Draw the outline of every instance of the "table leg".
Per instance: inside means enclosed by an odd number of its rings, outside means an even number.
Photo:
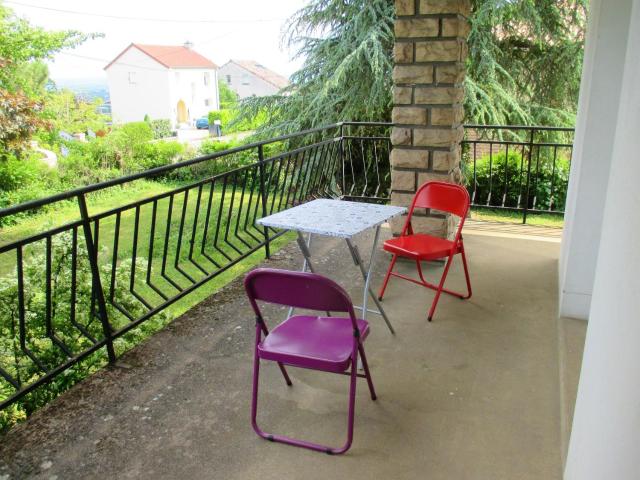
[[[301,271],[306,272],[308,267],[311,272],[315,272],[314,271],[310,258],[310,250],[309,250],[311,242],[312,235],[313,234],[309,233],[305,241],[303,234],[299,231],[297,231],[297,243],[300,250],[302,254],[304,259],[303,264]],[[288,311],[287,318],[291,317],[295,308],[290,307]]]
[[[380,230],[380,225],[376,229],[368,268],[365,269],[357,247],[352,243],[350,239],[345,239],[354,262],[359,268],[362,276],[365,282],[363,293],[363,303],[362,307],[354,307],[361,310],[362,310],[362,318],[365,319],[367,312],[379,313],[383,318],[391,333],[395,335],[395,331],[382,306],[377,297],[371,288],[370,281],[376,253]],[[372,299],[378,308],[378,312],[368,309],[367,306],[368,295],[370,295]]]
[[[314,267],[311,262],[311,258],[310,249],[312,234],[308,233],[307,239],[305,240],[303,235],[299,230],[297,233],[297,243],[302,254],[304,258],[302,272],[306,272],[308,268],[308,270],[313,273],[315,273]],[[289,307],[287,318],[291,317],[291,316],[295,308]],[[331,313],[327,311],[327,316],[331,316]]]

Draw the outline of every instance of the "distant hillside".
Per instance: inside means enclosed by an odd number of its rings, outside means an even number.
[[[56,87],[60,89],[64,88],[73,91],[78,96],[88,101],[91,101],[97,98],[101,98],[105,102],[109,102],[109,92],[106,79],[60,79],[58,80],[54,80]]]

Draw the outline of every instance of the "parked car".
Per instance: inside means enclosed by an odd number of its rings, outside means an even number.
[[[197,129],[208,129],[209,127],[209,122],[207,117],[202,117],[197,119],[195,125]]]

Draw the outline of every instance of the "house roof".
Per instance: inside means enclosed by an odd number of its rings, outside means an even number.
[[[275,86],[280,89],[289,85],[289,80],[285,77],[267,68],[254,60],[231,60],[227,63],[234,63],[267,82]]]
[[[104,68],[106,70],[131,48],[136,48],[149,56],[162,65],[168,68],[217,68],[217,65],[192,49],[185,46],[175,46],[151,45],[132,43]]]

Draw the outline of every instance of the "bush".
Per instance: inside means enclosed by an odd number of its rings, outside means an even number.
[[[51,369],[68,359],[65,354],[53,345],[47,334],[47,303],[45,294],[46,264],[44,250],[38,249],[25,256],[24,265],[24,304],[28,320],[29,347],[44,365]],[[93,344],[69,320],[71,316],[71,305],[69,295],[72,288],[72,257],[74,253],[71,232],[67,231],[52,237],[51,261],[52,323],[55,329],[55,334],[73,353],[79,353]],[[13,376],[29,384],[42,374],[36,364],[23,353],[16,339],[19,322],[19,315],[16,307],[18,296],[17,278],[14,272],[0,277],[0,364]],[[38,408],[105,364],[104,348],[20,400],[0,415],[0,432],[10,427]],[[102,327],[93,311],[91,274],[86,247],[83,241],[79,241],[76,248],[75,305],[75,322],[80,325],[95,339],[103,338]],[[131,293],[128,288],[131,268],[131,259],[120,261],[115,270],[115,302],[137,317],[146,312],[145,308]],[[115,347],[120,352],[130,348],[166,322],[168,318],[166,312],[162,312],[132,332],[115,341]],[[107,308],[111,324],[116,330],[127,324],[128,320],[109,302]],[[107,262],[99,268],[104,286],[109,284],[112,266]],[[0,382],[0,401],[16,391],[5,382]],[[137,268],[143,271],[147,268],[146,258],[138,257],[136,261]],[[104,248],[99,256],[107,257]]]
[[[0,157],[0,208],[4,208],[48,195],[52,193],[51,185],[55,185],[58,179],[56,171],[51,169],[36,156],[30,156],[23,159],[18,159],[10,154],[4,158]],[[0,219],[0,226],[16,221],[18,216]]]
[[[153,132],[153,139],[160,139],[168,137],[172,135],[171,123],[169,119],[155,119],[148,122]]]
[[[466,183],[471,193],[475,190],[475,204],[486,204],[491,190],[490,206],[502,206],[505,190],[505,178],[507,182],[505,206],[514,207],[524,206],[526,192],[527,158],[523,161],[522,154],[518,152],[509,152],[508,161],[505,152],[497,152],[492,157],[486,155],[476,160],[476,182],[474,187],[473,161],[466,161],[464,166]],[[529,193],[529,207],[532,207],[535,197],[535,209],[547,209],[551,206],[553,210],[563,210],[566,198],[566,193],[569,174],[569,160],[558,156],[556,160],[555,173],[553,167],[553,159],[540,154],[538,169],[536,172],[536,158],[532,159]],[[553,198],[551,189],[553,183]]]
[[[221,110],[209,112],[208,117],[209,123],[212,124],[216,120],[220,120],[222,128],[222,133],[226,134],[251,131],[256,129],[266,121],[266,113],[262,113],[251,120],[239,120],[238,115],[238,111],[235,109],[221,109]]]
[[[139,145],[134,152],[132,164],[134,165],[136,170],[145,170],[166,165],[173,163],[175,159],[185,152],[185,145],[177,141],[157,141]]]
[[[171,173],[171,178],[178,180],[193,180],[205,178],[216,175],[256,162],[258,158],[256,150],[249,150],[226,155],[213,159],[204,161],[196,164],[189,167],[177,169]],[[197,154],[203,155],[207,155],[216,153],[241,146],[240,142],[236,140],[226,141],[218,141],[210,139],[206,139],[201,144]]]

